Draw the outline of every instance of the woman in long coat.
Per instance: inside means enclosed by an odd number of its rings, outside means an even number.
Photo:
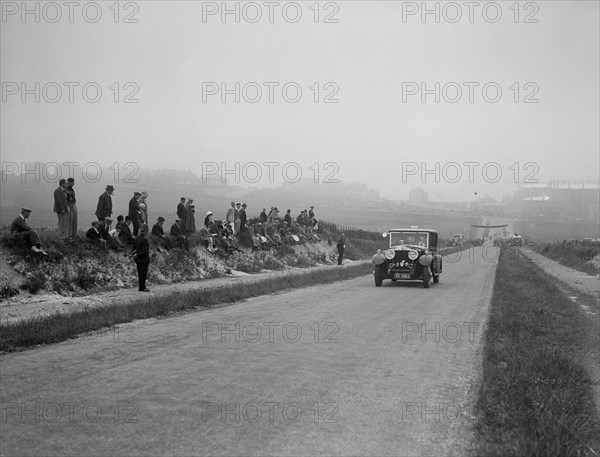
[[[189,198],[185,204],[185,212],[184,216],[182,220],[182,228],[183,232],[187,234],[195,232],[195,223],[193,211],[192,204],[194,200],[193,198]]]

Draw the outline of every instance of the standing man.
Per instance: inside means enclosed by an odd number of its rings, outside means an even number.
[[[232,227],[233,229],[233,235],[235,235],[239,233],[240,229],[240,219],[241,203],[237,202],[239,203],[236,203],[235,214],[234,212],[235,221]]]
[[[148,206],[147,202],[148,194],[145,190],[141,194],[139,201],[139,206],[140,214],[142,219],[142,223],[148,224]]]
[[[114,187],[111,185],[107,185],[104,193],[99,196],[97,207],[95,214],[100,222],[104,221],[104,219],[112,215],[112,200],[111,196],[114,191]]]
[[[141,219],[141,215],[139,207],[139,201],[141,194],[140,192],[135,192],[131,200],[130,198],[129,205],[128,215],[132,221],[133,229],[133,237],[138,235]]]
[[[185,205],[186,197],[181,197],[180,202],[177,206],[177,217],[182,220],[184,219],[185,215],[185,210],[186,212]]]
[[[239,223],[240,231],[245,231],[246,229],[247,216],[246,213],[247,204],[243,203],[239,212]]]
[[[68,233],[68,237],[74,240],[76,239],[77,230],[78,226],[78,218],[75,193],[73,186],[74,186],[74,178],[67,178],[66,194],[67,202],[69,209],[68,227],[69,227]]]
[[[142,224],[140,228],[139,234],[136,238],[132,250],[137,267],[139,286],[139,291],[144,292],[150,292],[150,290],[146,288],[146,280],[150,261],[149,252],[149,244],[146,237],[148,233],[148,224]]]
[[[337,244],[338,254],[338,265],[342,265],[342,263],[345,247],[345,237],[343,233],[342,233],[338,240]]]
[[[284,222],[286,222],[288,227],[291,227],[292,223],[291,210],[289,209],[287,209],[287,211],[284,217]]]
[[[228,208],[226,213],[225,220],[231,223],[232,227],[235,221],[235,202],[232,201],[229,208]]]
[[[66,193],[65,194],[66,180],[61,178],[59,182],[59,186],[54,192],[54,207],[53,211],[58,214],[58,228],[60,236],[64,239],[68,237],[68,207]]]
[[[310,209],[308,213],[308,216],[311,221],[314,219],[315,215],[314,211],[314,206],[310,206]]]
[[[261,223],[265,223],[266,222],[268,217],[265,208],[263,208],[262,211],[259,216]]]

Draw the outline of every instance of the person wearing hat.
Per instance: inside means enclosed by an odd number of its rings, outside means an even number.
[[[10,228],[10,232],[15,238],[25,240],[31,251],[44,255],[48,255],[42,248],[40,239],[36,231],[29,226],[26,221],[29,217],[32,210],[28,208],[23,207],[19,216],[16,217],[12,222]]]
[[[235,235],[239,234],[241,225],[240,221],[240,217],[239,214],[241,210],[241,203],[237,202],[236,205],[234,216],[235,216],[235,220],[232,226],[233,232],[234,236]]]
[[[268,223],[270,224],[277,223],[279,220],[279,209],[276,207],[274,207],[271,213],[268,218]]]
[[[68,218],[68,237],[74,240],[76,239],[78,226],[78,218],[76,200],[74,185],[75,180],[72,177],[67,179],[67,183],[66,185],[65,192],[69,209]]]
[[[314,211],[314,206],[310,206],[310,209],[308,213],[308,216],[311,221],[314,219],[315,215]]]
[[[232,226],[232,228],[236,218],[236,213],[235,202],[232,201],[229,208],[228,208],[226,212],[225,221],[230,222]]]
[[[171,249],[171,240],[164,234],[163,224],[165,219],[161,216],[157,218],[157,222],[153,225],[151,235],[151,239],[157,242],[167,249]]]
[[[137,266],[139,291],[144,292],[150,292],[150,290],[146,288],[146,282],[150,260],[149,251],[149,244],[146,237],[148,233],[148,225],[143,223],[140,227],[139,234],[135,239],[132,249],[132,253]]]
[[[185,237],[181,228],[181,219],[176,219],[170,229],[170,235],[171,245],[181,249],[187,249],[187,238]]]
[[[99,196],[97,207],[95,214],[97,217],[99,222],[102,222],[106,217],[110,217],[112,214],[112,200],[111,196],[114,191],[114,187],[112,185],[108,185],[105,190],[106,191]]]
[[[58,187],[54,191],[54,207],[53,211],[58,215],[58,229],[60,237],[64,239],[68,238],[69,234],[68,219],[69,207],[67,202],[66,189],[66,179],[60,179]]]
[[[139,205],[139,200],[141,196],[141,193],[136,191],[131,199],[130,199],[128,208],[128,216],[131,220],[133,227],[133,236],[137,236],[138,234],[141,221],[142,218]]]

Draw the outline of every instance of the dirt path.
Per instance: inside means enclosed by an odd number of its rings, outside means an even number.
[[[256,282],[270,277],[305,274],[319,269],[324,270],[335,268],[344,268],[367,261],[360,261],[356,262],[348,260],[341,267],[336,265],[325,265],[302,269],[297,267],[282,271],[265,271],[260,273],[252,274],[235,271],[226,277],[185,282],[173,284],[158,285],[147,282],[151,292],[146,294],[140,292],[135,288],[113,290],[79,297],[69,297],[56,294],[44,294],[13,297],[0,303],[0,323],[5,324],[21,320],[25,320],[57,312],[62,313],[68,313],[85,308],[102,306],[107,304],[126,303],[140,298],[141,297],[167,295],[175,291],[183,291],[197,289],[206,289],[234,283],[247,283]]]

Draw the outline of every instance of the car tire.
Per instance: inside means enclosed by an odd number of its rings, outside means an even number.
[[[430,278],[431,274],[429,268],[427,266],[423,268],[423,275],[422,273],[423,279],[423,287],[425,288],[429,288],[430,284]]]
[[[382,285],[382,281],[383,281],[381,268],[379,265],[375,267],[374,278],[376,287],[381,287]]]

